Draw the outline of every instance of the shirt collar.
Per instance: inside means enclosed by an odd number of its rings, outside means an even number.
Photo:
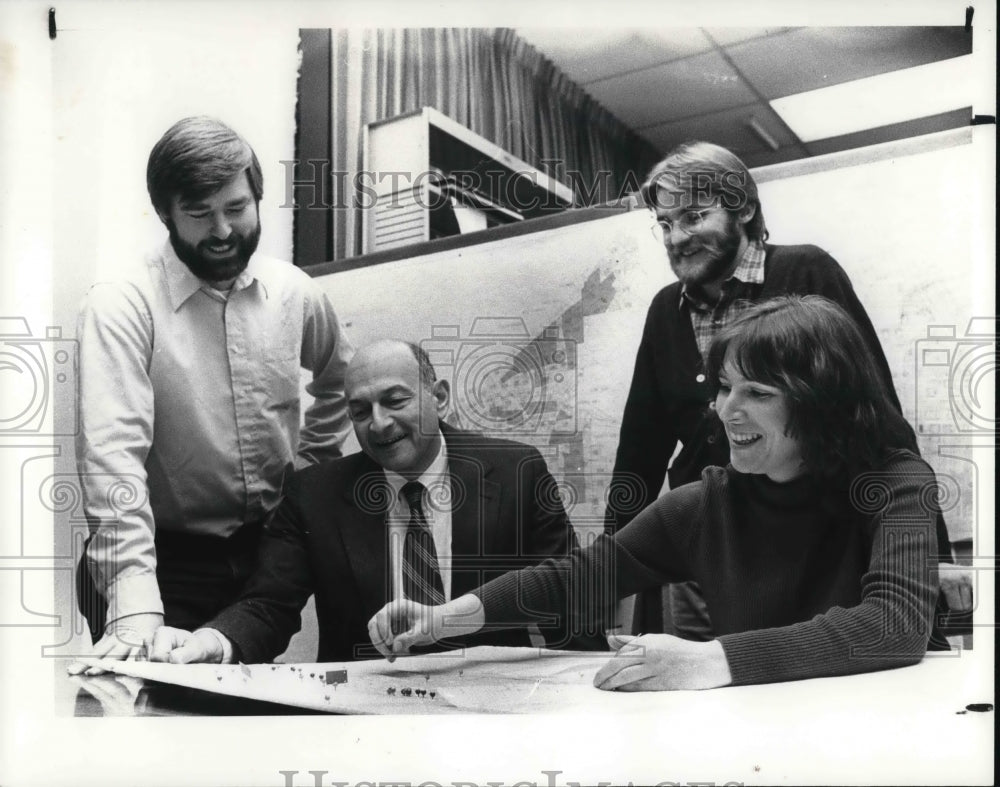
[[[163,246],[162,257],[172,310],[176,311],[193,295],[199,290],[211,286],[194,275],[187,266],[179,259],[169,237]],[[250,286],[255,281],[259,281],[265,298],[267,294],[266,284],[261,277],[262,267],[256,252],[251,258],[246,268],[235,280],[231,292],[234,293]]]
[[[442,478],[446,475],[448,468],[446,443],[439,429],[440,447],[438,452],[428,467],[416,480],[423,484],[426,489],[441,483]],[[388,483],[392,489],[394,501],[398,500],[401,487],[410,480],[391,470],[385,469],[384,472]]]
[[[766,250],[763,242],[751,238],[741,256],[737,265],[732,274],[727,278],[726,282],[735,280],[748,284],[762,284],[764,280],[764,264],[766,256]],[[702,299],[688,291],[686,284],[682,286],[678,306],[682,307],[686,299],[697,306],[704,306]]]

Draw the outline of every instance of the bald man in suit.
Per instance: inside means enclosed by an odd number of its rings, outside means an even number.
[[[300,612],[310,594],[316,594],[320,663],[378,656],[368,641],[367,622],[389,599],[405,597],[449,600],[509,570],[566,554],[578,544],[543,458],[532,446],[453,429],[441,420],[451,399],[448,381],[438,380],[428,359],[419,347],[399,341],[380,341],[360,350],[349,365],[346,378],[349,412],[363,453],[317,465],[291,476],[284,501],[264,532],[257,569],[241,599],[194,633],[163,628],[152,644],[151,659],[176,662],[265,662],[281,654],[300,625]],[[547,646],[580,649],[606,649],[600,631],[571,631],[567,621],[539,618],[537,627]],[[446,648],[479,645],[531,646],[528,628],[480,634],[441,644]]]

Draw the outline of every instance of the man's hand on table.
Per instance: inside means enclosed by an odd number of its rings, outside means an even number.
[[[627,635],[610,635],[607,642],[618,653],[599,670],[594,679],[594,685],[602,690],[641,691],[707,689],[729,685],[732,680],[723,648],[717,640],[706,642],[695,642],[664,634],[652,634],[635,637]]]
[[[149,654],[150,661],[179,664],[198,663],[225,663],[230,660],[232,649],[227,647],[222,634],[212,629],[199,629],[193,632],[165,626],[159,629],[154,636]]]
[[[119,618],[108,624],[104,635],[92,648],[89,658],[119,660],[138,658],[148,651],[155,632],[163,625],[163,615],[156,613],[140,613]],[[85,674],[89,676],[104,674],[105,670],[82,662],[74,662],[68,668],[69,675]]]

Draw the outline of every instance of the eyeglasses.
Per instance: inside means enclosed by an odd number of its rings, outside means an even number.
[[[704,217],[712,208],[698,210],[688,210],[682,213],[675,222],[665,218],[657,218],[657,223],[662,230],[665,236],[669,236],[675,227],[684,233],[690,235],[700,230],[704,222]]]

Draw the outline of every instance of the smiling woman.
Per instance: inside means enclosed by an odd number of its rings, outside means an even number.
[[[578,630],[606,620],[618,598],[668,582],[694,579],[702,585],[718,638],[707,642],[690,642],[666,635],[611,638],[618,653],[594,678],[599,688],[627,690],[696,689],[866,672],[917,663],[928,649],[937,592],[936,572],[929,561],[935,551],[936,481],[931,468],[910,450],[913,432],[890,403],[868,349],[850,317],[838,305],[818,296],[776,298],[750,307],[712,343],[707,368],[716,396],[716,411],[731,440],[731,465],[706,468],[700,481],[669,491],[614,536],[601,536],[590,548],[497,579],[443,606],[425,607],[409,602],[393,602],[372,619],[369,629],[374,645],[389,655],[448,636],[514,625],[530,614],[565,614]]]
[[[780,388],[749,380],[742,376],[731,359],[725,362],[719,377],[719,390],[715,404],[716,410],[725,427],[729,442],[733,467],[743,473],[763,474],[775,482],[789,481],[805,472],[799,441],[788,435],[789,411],[788,398]]]

